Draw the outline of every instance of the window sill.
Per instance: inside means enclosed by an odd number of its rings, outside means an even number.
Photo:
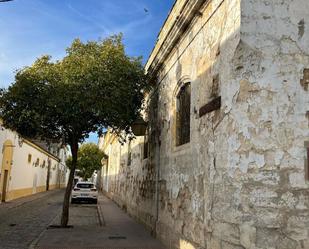
[[[174,153],[185,150],[189,149],[191,147],[191,143],[189,141],[188,143],[176,146],[174,146],[173,151]]]

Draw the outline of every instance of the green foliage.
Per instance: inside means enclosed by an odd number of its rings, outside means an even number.
[[[66,56],[61,60],[52,63],[50,56],[43,56],[35,61],[33,65],[23,68],[16,73],[15,83],[7,89],[2,89],[0,101],[1,115],[5,127],[16,131],[26,137],[39,137],[47,139],[60,139],[64,142],[70,144],[83,141],[90,132],[102,132],[104,127],[110,127],[116,130],[128,130],[129,125],[136,119],[139,114],[143,99],[143,91],[148,88],[140,58],[133,58],[126,55],[120,34],[103,40],[91,41],[84,43],[77,39],[72,44],[66,51]]]
[[[77,169],[79,169],[80,170],[79,175],[85,179],[83,180],[87,180],[87,178],[90,178],[95,170],[99,170],[101,167],[101,160],[104,156],[104,154],[98,147],[98,146],[92,143],[86,143],[81,146],[78,152],[77,163]],[[67,164],[70,168],[72,165],[72,159],[70,156],[67,160]]]

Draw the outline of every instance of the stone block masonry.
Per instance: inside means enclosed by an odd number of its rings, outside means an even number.
[[[156,87],[150,95],[145,118],[149,123],[148,133],[149,149],[148,158],[143,157],[145,137],[139,137],[131,142],[130,148],[132,157],[131,165],[127,166],[128,144],[120,145],[117,140],[105,139],[102,147],[109,156],[108,162],[102,169],[102,180],[105,190],[133,216],[145,224],[170,248],[244,249],[303,249],[309,247],[309,184],[307,176],[308,164],[306,141],[309,141],[308,117],[309,105],[308,80],[309,58],[309,0],[282,1],[272,0],[221,0],[195,1],[177,0],[158,37],[157,43],[146,65],[147,72],[156,83]],[[189,82],[191,87],[190,120],[190,142],[176,147],[177,130],[175,126],[179,114],[178,91]],[[221,106],[200,115],[199,110],[221,96]]]

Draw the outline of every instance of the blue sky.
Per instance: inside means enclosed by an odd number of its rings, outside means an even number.
[[[58,59],[64,56],[65,48],[68,47],[74,38],[79,38],[84,41],[89,40],[96,40],[114,34],[121,32],[124,34],[124,42],[126,46],[126,50],[129,55],[136,56],[142,55],[145,61],[154,46],[158,33],[173,4],[174,0],[15,0],[11,2],[0,3],[0,87],[6,87],[14,81],[14,71],[32,63],[36,58],[44,54],[50,54],[54,59]],[[92,134],[89,140],[96,142],[96,135]]]

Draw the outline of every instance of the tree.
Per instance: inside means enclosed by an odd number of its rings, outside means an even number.
[[[61,226],[67,226],[69,214],[69,199],[76,167],[79,143],[83,142],[90,132],[102,133],[104,127],[109,127],[116,131],[122,130],[128,132],[131,123],[139,116],[143,100],[143,92],[147,87],[147,83],[140,58],[134,58],[126,55],[121,35],[116,35],[103,40],[82,42],[78,39],[74,40],[70,47],[66,49],[66,54],[64,58],[58,61],[52,61],[50,56],[43,56],[35,61],[32,65],[17,71],[14,84],[7,89],[2,89],[0,99],[0,111],[4,126],[16,131],[24,137],[61,141],[70,146],[72,157],[72,166],[64,198],[61,222]]]
[[[101,161],[104,156],[103,150],[102,152],[97,145],[92,143],[81,144],[79,151],[78,150],[77,164],[76,168],[80,170],[80,176],[85,180],[88,178],[90,178],[95,170],[99,170],[101,167]],[[71,169],[72,161],[72,157],[67,158],[67,164]]]

